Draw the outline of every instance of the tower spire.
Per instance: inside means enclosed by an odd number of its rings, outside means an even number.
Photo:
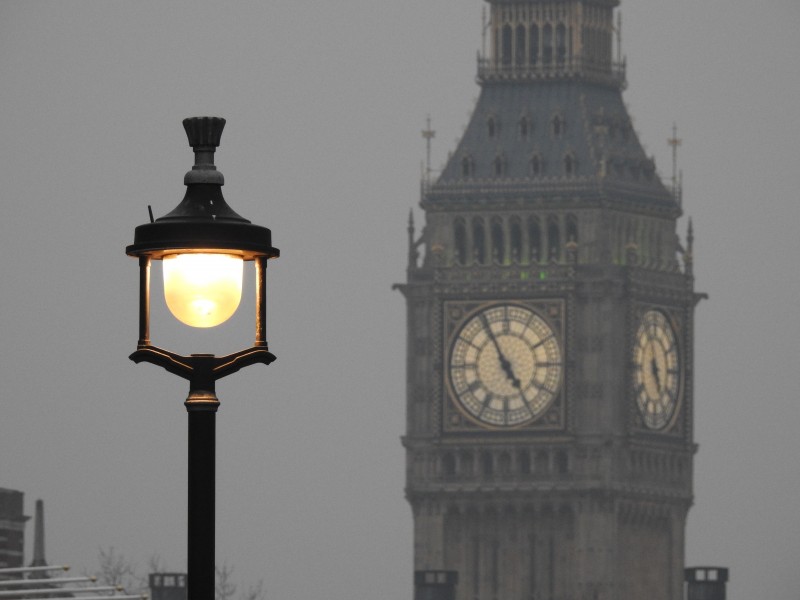
[[[672,191],[675,202],[680,206],[681,204],[681,186],[678,179],[677,162],[677,149],[683,141],[677,137],[677,125],[673,122],[672,137],[667,140],[669,145],[672,147]]]
[[[426,128],[421,133],[426,142],[426,162],[424,178],[426,185],[431,182],[430,181],[432,169],[431,168],[431,141],[435,136],[435,131],[431,129],[431,119],[430,115],[427,115],[426,122]]]
[[[485,5],[482,9],[482,42],[481,57],[486,57],[486,35],[488,27],[486,15],[486,8]]]

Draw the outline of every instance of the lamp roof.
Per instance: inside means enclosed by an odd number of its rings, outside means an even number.
[[[195,117],[184,119],[183,125],[195,154],[195,164],[183,179],[187,187],[185,196],[179,205],[169,213],[151,222],[138,226],[135,230],[134,243],[126,248],[126,254],[133,256],[149,256],[160,260],[164,255],[180,251],[197,251],[208,250],[225,251],[240,255],[247,260],[260,256],[271,258],[279,256],[279,250],[272,246],[271,231],[266,227],[255,225],[234,211],[226,202],[220,190],[225,180],[214,164],[214,154],[226,121],[218,117]]]

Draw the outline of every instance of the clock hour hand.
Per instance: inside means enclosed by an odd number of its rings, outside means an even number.
[[[657,388],[661,391],[661,385],[658,366],[656,359],[653,357],[651,360],[651,371],[656,381]]]
[[[482,320],[485,328],[488,332],[490,338],[497,352],[501,366],[507,377],[515,388],[520,389],[521,385],[519,379],[515,376],[511,364],[504,355],[485,315],[481,315]]]

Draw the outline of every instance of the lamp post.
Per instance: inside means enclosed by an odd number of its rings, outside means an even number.
[[[184,119],[183,124],[195,154],[195,164],[185,176],[186,194],[181,203],[165,216],[136,227],[133,244],[126,248],[126,253],[139,259],[139,337],[136,351],[129,356],[135,363],[149,362],[189,381],[189,395],[185,402],[188,415],[188,525],[187,590],[189,600],[214,600],[215,446],[215,417],[219,404],[215,391],[215,381],[255,363],[269,364],[277,358],[269,352],[266,336],[266,269],[268,259],[279,257],[279,250],[272,246],[270,230],[244,219],[229,207],[221,193],[224,178],[214,165],[214,154],[226,121],[215,116]],[[230,355],[218,357],[211,354],[179,355],[150,344],[150,267],[153,260],[162,261],[166,305],[177,319],[192,327],[215,327],[234,315],[241,297],[243,262],[252,262],[255,267],[256,293],[255,340],[252,346]]]

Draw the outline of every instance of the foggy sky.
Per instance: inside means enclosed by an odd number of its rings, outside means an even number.
[[[418,204],[425,116],[432,115],[434,167],[455,147],[477,95],[475,55],[481,44],[481,0],[160,2],[0,1],[0,248],[3,254],[0,293],[0,486],[25,491],[28,515],[39,497],[46,502],[48,561],[93,570],[98,548],[111,546],[143,566],[155,552],[174,570],[185,569],[186,383],[158,368],[128,362],[137,340],[137,266],[124,252],[151,204],[157,217],[171,210],[184,195],[183,176],[194,160],[180,123],[185,116],[216,115],[228,119],[217,158],[227,200],[241,215],[270,228],[283,256],[269,265],[269,346],[279,359],[269,367],[253,366],[219,383],[217,562],[228,561],[242,585],[263,578],[269,600],[409,599],[412,587],[411,515],[403,496],[405,308],[391,284],[404,280],[407,213]],[[800,446],[797,380],[800,369],[798,198],[800,5],[794,0],[755,2],[740,0],[623,0],[623,47],[628,59],[627,101],[639,136],[667,180],[672,162],[666,140],[677,121],[684,183],[684,210],[694,221],[696,287],[711,296],[696,313],[695,503],[688,520],[687,563],[731,567],[730,600],[797,600],[800,583]],[[153,342],[180,352],[229,352],[250,343],[251,312],[245,308],[220,336],[185,333],[161,312],[154,313]]]

